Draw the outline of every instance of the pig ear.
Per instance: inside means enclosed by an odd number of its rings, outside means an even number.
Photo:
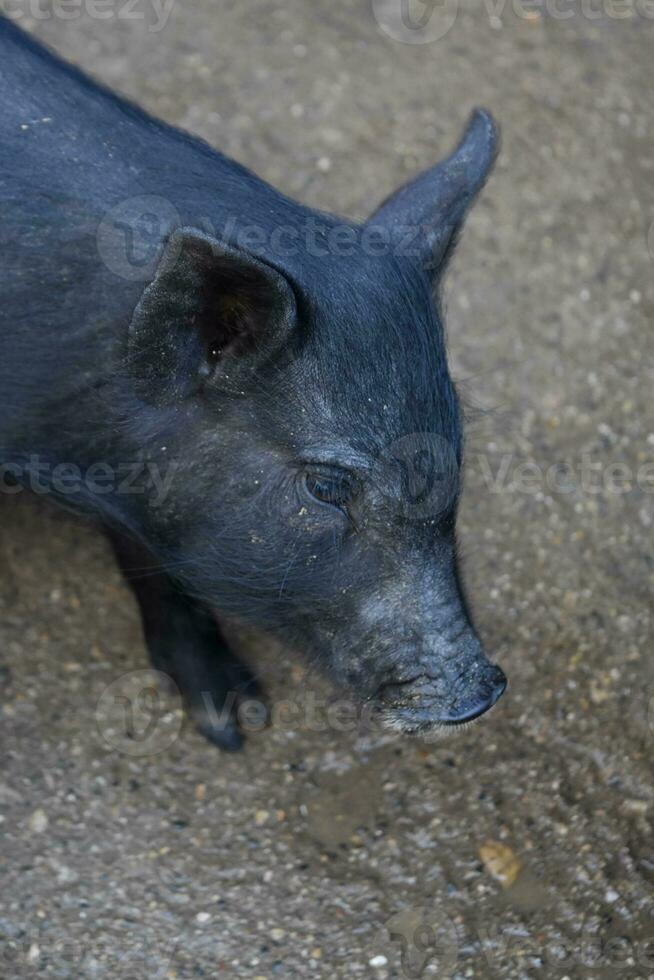
[[[460,143],[450,157],[419,176],[388,198],[368,220],[367,225],[379,229],[401,256],[403,251],[414,257],[433,274],[442,269],[452,251],[467,211],[476,196],[482,188],[493,166],[499,147],[499,133],[491,115],[483,110],[476,110],[471,116]]]
[[[162,404],[178,401],[195,393],[203,382],[212,377],[227,384],[230,376],[242,378],[241,368],[253,371],[278,350],[295,322],[296,310],[294,295],[288,280],[273,267],[243,251],[194,229],[182,228],[172,233],[166,243],[153,280],[145,290],[133,314],[128,337],[128,370],[140,393],[147,400]]]

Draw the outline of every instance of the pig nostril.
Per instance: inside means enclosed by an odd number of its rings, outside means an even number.
[[[502,670],[498,666],[493,666],[487,678],[483,696],[475,700],[468,701],[461,705],[459,710],[443,720],[442,723],[447,726],[462,725],[479,717],[495,705],[504,692],[507,686],[507,680]]]

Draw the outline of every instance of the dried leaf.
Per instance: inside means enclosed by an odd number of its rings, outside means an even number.
[[[515,881],[522,867],[519,860],[511,848],[505,844],[497,841],[487,840],[479,849],[479,854],[487,872],[501,884],[503,888],[508,889]]]

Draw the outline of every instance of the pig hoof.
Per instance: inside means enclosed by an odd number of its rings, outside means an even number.
[[[156,682],[161,692],[165,697],[172,698],[179,695],[179,687],[175,679],[168,670],[162,669],[153,665],[153,670],[157,671]]]
[[[238,729],[235,721],[231,721],[223,725],[212,723],[210,719],[206,718],[201,718],[196,714],[196,723],[199,732],[213,744],[224,751],[233,752],[239,751],[243,747],[244,741],[244,737]]]
[[[213,744],[226,751],[237,751],[242,748],[247,733],[264,728],[268,721],[267,710],[263,702],[260,688],[250,670],[234,657],[225,655],[220,666],[215,665],[213,673],[205,675],[206,687],[200,691],[189,691],[190,711],[199,731]]]
[[[266,713],[257,682],[249,668],[237,658],[215,633],[215,627],[201,633],[192,622],[184,624],[186,634],[181,642],[178,635],[166,640],[150,646],[150,654],[153,666],[161,672],[163,682],[168,677],[182,695],[190,717],[194,720],[199,731],[213,744],[226,751],[236,751],[242,747],[245,738],[241,728],[256,724]],[[258,727],[264,727],[264,720]]]

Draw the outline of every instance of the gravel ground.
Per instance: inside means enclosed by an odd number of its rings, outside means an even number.
[[[21,1],[22,22],[59,51],[163,117],[197,133],[309,204],[363,217],[385,193],[448,150],[473,104],[486,104],[503,124],[503,150],[496,173],[473,214],[446,286],[454,368],[473,410],[469,432],[467,486],[461,525],[469,589],[485,644],[510,676],[510,690],[492,716],[457,739],[435,745],[325,725],[324,714],[254,733],[240,755],[222,755],[193,732],[172,698],[155,717],[155,738],[127,739],[102,710],[125,676],[147,665],[135,607],[98,532],[24,495],[3,498],[0,532],[0,686],[2,698],[0,973],[3,977],[165,978],[238,977],[641,978],[654,978],[654,787],[651,769],[654,717],[651,597],[654,580],[654,332],[654,186],[652,132],[654,9],[647,2],[440,3],[423,31],[399,29],[395,0],[177,2],[162,27],[153,1],[96,8]],[[273,703],[334,700],[334,691],[265,638],[234,635],[265,680]]]

